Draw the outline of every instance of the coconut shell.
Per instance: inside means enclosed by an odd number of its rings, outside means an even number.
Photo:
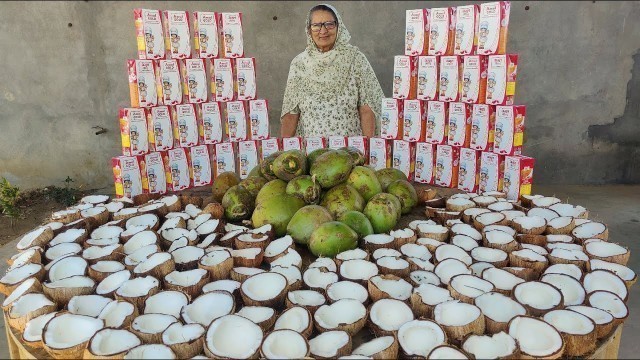
[[[483,235],[483,246],[487,247],[492,248],[498,249],[508,253],[518,250],[521,248],[519,243],[514,239],[514,240],[508,243],[504,244],[491,243],[485,238],[487,237]]]
[[[182,201],[181,203],[181,198],[178,196],[176,201],[170,204],[167,204],[167,208],[169,212],[180,212],[183,208]]]
[[[114,360],[123,359],[125,354],[132,348],[128,349],[127,349],[121,352],[109,355],[96,355],[92,353],[90,349],[92,340],[99,331],[91,337],[91,338],[87,344],[87,348],[84,351],[83,355],[83,359],[91,359],[110,360]],[[131,332],[128,328],[127,330]],[[112,328],[110,329],[114,329],[116,328]]]
[[[425,215],[427,219],[434,219],[435,217],[435,212],[441,210],[441,208],[426,206],[425,209]]]
[[[256,323],[262,330],[264,334],[268,334],[270,332],[274,325],[277,318],[277,312],[274,311],[273,315],[267,319],[261,322],[257,323]]]
[[[564,357],[581,357],[591,353],[595,350],[597,343],[597,333],[595,329],[587,334],[581,335],[569,334],[562,332],[560,332],[562,338],[564,343]]]
[[[6,313],[6,318],[9,325],[13,328],[17,330],[21,333],[24,332],[27,322],[41,315],[47,314],[53,312],[57,310],[57,304],[52,304],[50,305],[46,305],[40,308],[23,315],[23,316],[13,318],[10,314],[10,309]]]
[[[34,283],[26,290],[25,291],[20,297],[27,294],[32,293],[42,293],[42,283],[37,279],[35,279]],[[1,307],[3,310],[8,313],[9,308],[10,308],[13,303],[13,302]],[[6,299],[11,293],[10,293],[5,296],[5,301]],[[14,301],[18,299],[19,299],[19,297],[14,300]]]
[[[158,279],[162,279],[168,274],[175,271],[175,262],[171,256],[171,258],[146,271],[141,273],[136,272],[134,267],[133,273],[134,277],[143,277],[149,275]]]
[[[91,259],[87,259],[83,257],[90,265],[92,265],[100,261],[115,261],[122,262],[125,256],[122,244],[121,244],[110,253],[98,258]]]
[[[80,213],[80,209],[75,211],[69,212],[69,213],[59,217],[58,216],[54,217],[52,213],[51,220],[51,221],[62,222],[60,223],[67,224],[76,221],[82,218]]]
[[[445,225],[447,221],[452,220],[461,219],[462,215],[463,214],[459,211],[453,211],[438,210],[434,211],[434,216],[437,222],[443,225]]]
[[[247,296],[244,292],[241,286],[240,291],[244,306],[259,306],[268,307],[276,309],[281,307],[284,302],[286,295],[286,287],[281,290],[275,297],[263,301],[255,300]]]
[[[42,264],[43,251],[42,247],[37,246],[39,247],[32,247],[25,249],[17,254],[13,255],[16,257],[12,258],[8,258],[6,261],[9,266],[13,265],[16,258],[21,254],[32,249],[36,249],[33,253],[27,260],[24,264],[25,265],[30,263],[41,264]]]
[[[261,264],[263,259],[264,251],[259,251],[261,252],[252,259],[239,256],[232,256],[234,267],[245,267],[258,268]]]
[[[172,349],[176,355],[177,359],[190,359],[196,356],[201,354],[203,349],[204,343],[205,332],[199,337],[189,342],[167,345]]]
[[[428,201],[432,200],[438,196],[438,194],[436,190],[431,188],[424,189],[424,188],[417,191],[418,200],[418,204],[423,205]]]
[[[52,358],[57,359],[81,359],[90,339],[83,342],[74,346],[66,348],[54,348],[48,345],[43,338],[43,346],[46,351]],[[48,326],[51,322],[51,320],[46,323],[43,329],[43,335],[46,331]],[[62,311],[54,316],[54,318],[62,315],[68,313],[68,311]]]
[[[485,226],[494,225],[499,225],[508,226],[509,222],[504,214],[500,214],[503,216],[503,219],[497,222],[496,222],[489,224],[484,224],[477,220],[477,216],[473,218],[473,225],[478,231],[482,231],[483,230]]]
[[[234,240],[235,249],[260,248],[263,250],[265,249],[267,245],[271,242],[269,235],[259,234],[253,234],[251,237],[254,239],[261,239],[258,241],[242,241],[240,236],[236,237]]]
[[[555,310],[564,309],[564,297],[561,291],[556,287],[547,283],[543,283],[550,286],[559,291],[561,298],[559,304],[548,309],[539,309],[523,303],[518,300],[515,295],[515,288],[519,285],[526,283],[522,283],[515,286],[514,287],[511,292],[513,294],[512,298],[517,302],[521,304],[526,310],[528,315],[530,315],[533,317],[541,317],[545,314],[551,311]]]
[[[431,359],[433,355],[432,354],[437,350],[440,348],[450,348],[454,349],[464,355],[468,359],[473,359],[471,358],[473,357],[463,350],[455,346],[446,344],[442,344],[433,348],[429,354],[427,355],[426,359]]]
[[[533,269],[529,268],[525,268],[517,269],[514,267],[503,267],[502,269],[509,272],[514,275],[519,277],[525,280],[526,281],[530,281],[537,280],[541,274],[539,274]]]
[[[411,269],[411,262],[406,268],[402,269],[395,269],[389,268],[379,264],[376,262],[379,272],[379,274],[385,275],[389,275],[398,278],[407,278],[412,270]]]
[[[87,287],[61,288],[50,288],[46,286],[46,282],[43,286],[43,293],[49,298],[57,304],[61,308],[66,306],[72,297],[76,296],[85,295],[90,295],[95,293],[96,286],[95,282],[93,286]]]
[[[445,332],[450,343],[460,345],[465,337],[471,334],[479,335],[483,335],[485,332],[485,317],[480,311],[480,315],[476,319],[469,323],[465,325],[461,326],[450,326],[442,324],[439,324]]]
[[[130,326],[130,331],[134,334],[141,339],[144,344],[163,344],[162,335],[166,328],[156,333],[145,333],[133,328],[133,326]],[[168,325],[167,328],[174,323],[179,322],[176,318],[176,321]]]
[[[519,235],[516,235],[516,239],[519,243],[530,244],[545,247],[547,244],[547,240],[546,236],[542,235],[521,234],[517,234]]]
[[[96,215],[90,216],[85,218],[85,221],[89,222],[92,228],[96,228],[105,224],[109,221],[111,215],[107,209],[105,208],[106,209],[102,212]]]
[[[396,242],[395,238],[388,243],[384,243],[380,244],[367,242],[366,240],[363,240],[363,243],[362,248],[370,254],[371,254],[376,250],[382,248],[395,248],[396,244]],[[339,268],[338,260],[342,263],[343,260],[334,259],[334,260]]]
[[[41,266],[39,270],[34,274],[19,281],[19,282],[8,284],[10,283],[4,283],[0,282],[0,293],[4,294],[5,296],[9,296],[20,284],[30,278],[35,278],[39,281],[41,282],[45,279],[44,278],[46,272],[42,266]]]
[[[394,335],[394,340],[390,346],[383,350],[369,356],[373,359],[377,360],[392,359],[396,359],[398,358],[399,348],[400,350],[399,342],[396,335],[395,337]]]
[[[549,265],[549,262],[535,261],[530,260],[520,257],[513,253],[509,253],[509,263],[511,267],[519,267],[528,268],[535,272],[537,278],[538,276],[544,272]]]
[[[114,294],[115,300],[126,301],[134,305],[135,308],[139,311],[144,308],[146,299],[154,295],[160,291],[159,286],[150,289],[150,290],[146,295],[134,297],[124,296],[117,294],[117,290]]]
[[[583,260],[576,260],[566,259],[554,256],[553,257],[550,253],[547,257],[548,258],[551,265],[560,264],[572,264],[577,266],[582,270],[584,271],[586,269],[586,265],[587,261]]]
[[[352,337],[362,330],[367,323],[367,319],[369,314],[368,308],[364,316],[364,317],[351,324],[347,324],[341,323],[337,327],[333,328],[325,328],[318,324],[318,322],[314,320],[315,327],[320,333],[328,331],[340,330],[346,332]]]
[[[180,291],[184,293],[191,298],[195,298],[202,293],[203,287],[210,282],[211,282],[209,273],[207,272],[196,284],[188,286],[183,286],[175,284],[172,284],[166,281],[166,276],[163,282],[163,290],[171,290]]]
[[[414,231],[414,235],[409,237],[394,237],[394,248],[399,250],[403,245],[410,243],[415,243],[417,239],[417,236]],[[367,254],[367,261],[369,258],[369,254]]]
[[[467,209],[475,207],[475,203],[470,200],[469,199],[469,203],[463,204],[457,204],[450,202],[452,201],[447,200],[446,205],[446,210],[452,212],[462,212]]]
[[[599,256],[596,254],[587,251],[586,246],[584,246],[584,252],[590,257],[588,258],[596,259],[609,262],[611,263],[615,263],[621,265],[626,266],[628,262],[630,257],[630,253],[629,249],[623,254],[608,256]]]
[[[117,212],[112,215],[112,219],[115,220],[125,221],[131,218],[139,215],[141,214],[143,214],[138,212],[132,213],[119,214],[118,212]]]
[[[288,309],[294,307],[301,307],[307,310],[311,315],[315,314],[316,310],[321,306],[326,304],[326,302],[320,305],[310,305],[298,304],[294,303],[289,300],[288,296],[285,296],[285,307]],[[324,293],[319,291],[318,292],[324,295]]]
[[[113,328],[122,329],[129,329],[131,324],[135,318],[139,316],[141,314],[140,313],[136,305],[134,304],[133,312],[129,315],[125,317],[120,325]],[[120,300],[115,300],[113,301],[122,302],[126,302],[130,303],[128,301]]]
[[[446,208],[446,198],[437,196],[433,198],[424,202],[425,206],[428,207],[438,209],[442,209]]]
[[[236,238],[240,235],[246,233],[243,231],[235,231],[233,232],[229,232],[220,238],[219,241],[220,246],[225,247],[232,248],[235,243]],[[236,233],[232,236],[231,235],[232,233]]]
[[[552,235],[571,235],[571,231],[575,228],[575,221],[573,218],[572,221],[567,225],[563,227],[559,228],[555,228],[547,225],[545,232],[545,234]]]
[[[508,333],[508,322],[502,322],[496,321],[485,315],[483,315],[485,320],[485,332],[488,334],[496,334],[500,332],[503,332]]]
[[[435,308],[435,305],[431,305],[425,304],[422,300],[421,296],[417,293],[413,292],[410,299],[411,308],[416,318],[424,318],[433,319],[433,312]]]
[[[418,228],[418,233],[420,238],[428,238],[436,240],[441,242],[445,242],[449,239],[450,231],[444,232],[446,233],[438,232],[426,232],[420,231]]]
[[[211,281],[215,281],[219,280],[228,279],[234,266],[234,260],[231,256],[220,263],[214,266],[210,266],[204,265],[200,262],[198,264],[198,268],[204,269],[208,271],[209,275]]]
[[[512,225],[513,229],[515,229],[517,233],[521,234],[534,235],[540,235],[544,234],[547,228],[546,224],[546,220],[544,226],[534,227],[529,229],[525,228],[520,224],[512,221]]]
[[[339,358],[351,354],[353,348],[352,347],[352,339],[351,335],[347,334],[348,338],[348,340],[346,344],[336,350],[335,356],[331,357],[324,357],[317,354],[310,353],[312,354],[309,355],[312,355],[314,359],[318,359],[325,360]]]
[[[190,204],[191,204],[199,208],[203,208],[202,207],[203,198],[199,196],[188,194],[183,193],[179,195],[179,198],[183,208]]]
[[[242,283],[252,275],[247,275],[236,271],[235,268],[232,268],[231,272],[230,270],[230,276],[231,280],[233,280]]]
[[[396,299],[389,294],[378,288],[372,281],[368,281],[367,287],[370,299],[374,303],[381,299]],[[384,274],[379,276],[385,280],[393,280],[397,281],[403,279],[403,277],[400,277],[394,274]],[[404,302],[410,303],[409,298]]]
[[[267,263],[271,263],[281,257],[286,255],[288,253],[289,249],[296,250],[295,242],[292,242],[291,246],[288,247],[278,254],[272,256],[268,256],[264,255],[263,260]]]

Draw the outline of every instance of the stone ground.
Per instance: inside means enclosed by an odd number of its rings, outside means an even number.
[[[586,207],[590,212],[590,218],[606,223],[609,227],[610,241],[619,243],[631,249],[632,256],[628,266],[640,274],[640,257],[634,254],[640,253],[640,242],[636,241],[636,237],[640,232],[640,185],[576,186],[541,186],[534,186],[534,193],[553,195],[567,202]],[[6,260],[16,252],[14,239],[19,235],[37,226],[52,212],[63,207],[57,203],[41,200],[37,200],[30,203],[28,207],[23,209],[26,218],[17,221],[11,227],[11,222],[6,218],[0,216],[0,243],[5,245],[0,248],[0,273],[4,272],[7,267]],[[640,335],[640,289],[637,285],[631,288],[628,304],[630,311],[630,315],[625,324],[619,352],[619,358],[637,358],[640,351],[640,343],[634,340]],[[9,358],[9,352],[5,337],[0,338],[0,358]],[[0,333],[4,334],[5,323],[1,322],[0,327]]]

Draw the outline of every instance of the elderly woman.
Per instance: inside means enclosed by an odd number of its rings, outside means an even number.
[[[281,120],[281,137],[290,137],[295,135],[308,137],[336,135],[345,136],[375,136],[383,94],[380,84],[367,58],[357,47],[349,44],[350,36],[348,31],[335,8],[329,5],[322,4],[313,7],[309,12],[306,23],[307,45],[305,50],[294,58],[291,64],[283,102]]]

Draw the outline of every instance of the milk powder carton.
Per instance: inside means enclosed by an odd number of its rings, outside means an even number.
[[[305,143],[305,150],[307,155],[314,151],[315,150],[319,149],[326,148],[326,139],[322,137],[308,137],[304,139]]]
[[[531,190],[534,164],[534,158],[523,156],[505,156],[505,168],[503,180],[503,192],[505,192],[507,196],[507,200],[515,201],[519,200],[522,195],[527,195],[531,194]]]
[[[479,177],[479,187],[478,192],[480,193],[496,191],[503,191],[502,176],[504,169],[504,156],[489,152],[482,152],[481,157]]]
[[[499,2],[484,3],[480,5],[479,23],[476,35],[477,50],[477,54],[482,55],[501,54],[505,54],[506,50],[507,35],[510,13],[510,1],[497,1]]]
[[[149,60],[165,59],[165,50],[161,14],[159,10],[141,9],[134,9],[134,15],[137,41],[138,55],[138,59]]]
[[[281,139],[277,138],[271,138],[260,141],[260,159],[262,160],[272,154],[282,149]]]
[[[432,184],[434,183],[434,169],[436,154],[436,145],[422,142],[416,143],[415,160],[415,172],[414,181],[419,183]]]
[[[233,101],[235,96],[234,87],[233,64],[231,59],[214,59],[213,61],[211,79],[212,96],[217,101]]]
[[[187,189],[193,186],[191,179],[187,149],[183,148],[176,148],[167,151],[168,157],[168,166],[170,171],[170,175],[167,179],[168,187],[170,191],[179,191]]]
[[[250,100],[256,98],[256,83],[255,62],[255,58],[251,57],[252,58],[239,58],[235,60],[237,95],[237,100]]]
[[[248,140],[247,131],[247,123],[245,103],[241,101],[232,101],[226,103],[226,117],[227,139],[232,142]]]
[[[208,101],[207,74],[205,67],[204,59],[187,59],[183,61],[183,83],[184,93],[187,98],[189,103],[200,103]]]
[[[282,138],[282,149],[283,151],[294,150],[298,150],[302,151],[303,149],[303,141],[301,137],[290,137],[286,138]]]
[[[123,155],[128,156],[142,155],[149,152],[149,147],[147,123],[147,114],[145,108],[125,108],[119,110],[120,128],[121,133],[122,151]]]
[[[250,131],[251,135],[250,138],[254,140],[260,140],[269,138],[269,127],[268,104],[267,100],[261,99],[255,100],[249,100],[249,107]]]
[[[448,104],[441,101],[428,101],[427,106],[425,132],[425,142],[433,144],[444,144],[447,139],[446,124],[448,116]]]
[[[388,140],[380,138],[369,138],[369,159],[368,164],[376,170],[387,168],[391,166],[392,151],[391,144],[391,140]]]
[[[212,184],[213,178],[211,166],[211,159],[208,145],[200,145],[189,148],[190,154],[190,172],[194,187],[210,185]]]
[[[191,58],[191,38],[188,12],[184,11],[178,11],[166,10],[163,11],[165,32],[165,43],[166,53],[173,59],[184,59]]]
[[[439,60],[439,56],[419,56],[418,61],[417,99],[422,100],[438,100]]]
[[[347,137],[347,145],[348,147],[352,147],[357,149],[363,154],[365,161],[368,159],[368,149],[369,151],[368,141],[367,137],[363,136],[350,136],[352,137]]]
[[[403,140],[411,142],[424,141],[424,117],[425,111],[424,106],[425,102],[418,100],[405,100],[404,103]]]
[[[508,54],[506,55],[493,55],[488,57],[487,77],[487,81],[485,103],[493,105],[512,105],[514,101],[516,82],[518,54]]]
[[[236,158],[235,154],[234,143],[228,142],[214,144],[215,150],[214,172],[216,178],[221,174],[225,172],[236,172],[236,167],[235,162]]]
[[[447,134],[448,138],[447,144],[449,145],[461,147],[469,147],[471,131],[471,120],[472,112],[471,105],[458,102],[449,103],[448,122]]]
[[[131,107],[152,107],[158,105],[158,91],[156,85],[156,67],[154,61],[150,60],[128,60],[128,69]]]
[[[209,102],[201,104],[200,109],[201,116],[199,117],[201,120],[199,128],[200,143],[205,144],[215,144],[221,142],[223,138],[222,122],[222,114],[219,102]]]
[[[461,62],[460,61],[461,57],[457,56],[442,56],[440,60],[440,71],[439,94],[439,101],[453,102],[458,101],[459,93],[459,75]]]
[[[177,142],[177,146],[184,147],[190,147],[198,144],[199,137],[198,124],[195,108],[193,104],[182,104],[177,106],[176,104],[173,116],[172,116],[174,128],[174,135]]]
[[[163,105],[174,105],[181,104],[183,100],[182,82],[181,81],[179,64],[177,60],[159,60],[159,76],[158,87],[160,90]]]
[[[198,11],[193,12],[194,24],[194,42],[196,53],[200,58],[217,58],[219,54],[218,41],[218,24],[217,20],[218,14],[215,12],[205,12]]]
[[[167,191],[167,184],[165,170],[165,165],[163,159],[163,152],[152,152],[145,155],[144,160],[146,164],[145,167],[146,171],[142,174],[143,178],[143,182],[147,184],[148,193],[153,194],[165,194]]]
[[[480,161],[481,153],[478,151],[466,148],[460,148],[460,159],[457,189],[472,193],[476,193],[478,190],[478,172],[480,165]]]
[[[144,161],[142,156],[120,156],[112,158],[112,167],[114,178],[116,197],[120,198],[125,197],[131,199],[135,196],[144,193],[141,171],[141,162]]]
[[[461,72],[460,97],[460,101],[473,104],[478,103],[482,103],[485,101],[487,80],[487,57],[479,55],[468,55],[463,57],[463,62]]]
[[[470,147],[475,150],[486,151],[493,151],[495,116],[495,107],[490,105],[482,104],[472,104],[472,117]]]
[[[408,181],[413,181],[414,165],[413,160],[415,157],[415,145],[407,141],[401,140],[393,140],[393,154],[392,167],[401,171],[407,176]]]
[[[347,142],[346,137],[342,136],[329,136],[328,139],[329,148],[332,149],[338,149],[347,146]]]
[[[149,142],[153,147],[155,151],[165,151],[173,148],[174,144],[173,125],[171,114],[168,106],[158,106],[150,109],[150,115],[148,118],[148,124]]]
[[[239,175],[242,180],[248,177],[249,173],[253,168],[259,164],[258,157],[258,152],[257,141],[253,140],[247,141],[242,141],[238,143],[238,159]]]
[[[416,94],[417,70],[417,57],[399,55],[394,57],[393,97],[396,99],[414,99]]]
[[[455,8],[434,8],[428,9],[429,17],[429,26],[428,55],[448,55],[453,54],[454,33],[455,19]]]
[[[405,39],[405,55],[414,56],[426,54],[427,47],[427,39],[425,36],[425,29],[428,29],[427,14],[424,9],[416,9],[414,10],[406,10]]]
[[[242,20],[242,13],[220,13],[221,38],[220,42],[221,52],[221,57],[228,58],[239,58],[244,56]]]
[[[526,108],[523,104],[516,106],[496,106],[496,117],[494,129],[494,147],[493,152],[503,155],[520,155],[522,150],[524,126]]]
[[[380,137],[386,139],[400,139],[403,135],[403,100],[400,100],[392,98],[382,98],[380,132]]]
[[[475,46],[474,42],[475,38],[475,32],[479,15],[479,9],[478,5],[468,5],[464,6],[459,6],[456,9],[455,26],[454,55],[467,55],[475,53]]]
[[[447,145],[438,145],[436,152],[435,179],[435,184],[442,187],[453,188],[457,187],[458,183],[459,157],[460,148]]]

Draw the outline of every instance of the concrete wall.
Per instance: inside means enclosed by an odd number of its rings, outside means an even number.
[[[111,189],[110,157],[120,153],[117,113],[129,100],[125,60],[137,56],[132,9],[138,7],[184,10],[240,11],[244,13],[245,54],[257,57],[259,94],[270,101],[271,134],[279,134],[280,108],[290,60],[306,46],[303,30],[306,11],[316,3],[306,2],[0,2],[0,174],[24,188],[62,184],[67,175],[86,187]],[[539,183],[635,183],[640,181],[640,24],[640,2],[515,2],[512,7],[508,50],[520,54],[516,103],[528,105],[524,153],[537,158],[534,182]],[[352,36],[352,42],[368,56],[386,94],[390,94],[393,56],[403,52],[404,10],[427,6],[425,2],[361,2],[335,2]],[[429,2],[430,7],[463,5],[470,2]],[[97,136],[95,125],[107,129],[106,133]]]

